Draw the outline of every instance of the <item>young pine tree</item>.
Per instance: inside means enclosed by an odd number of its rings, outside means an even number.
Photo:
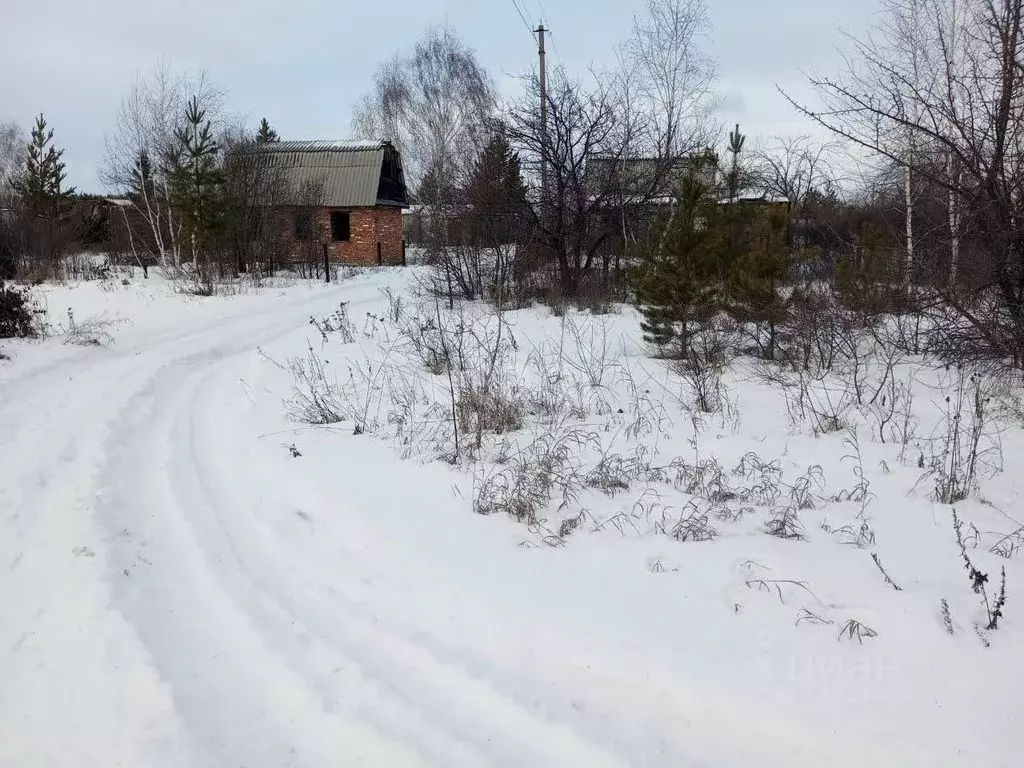
[[[889,288],[899,280],[898,269],[892,256],[896,250],[897,244],[875,222],[867,221],[860,225],[856,236],[852,253],[843,254],[838,260],[836,266],[835,284],[837,295],[842,303],[848,308],[864,312],[878,311],[887,306],[893,297]]]
[[[266,118],[262,118],[255,140],[257,144],[273,143],[279,141],[279,135],[270,125]]]
[[[731,163],[729,172],[727,177],[727,181],[730,203],[735,202],[738,197],[741,183],[740,155],[744,147],[746,138],[745,135],[741,134],[739,124],[736,124],[734,131],[729,133],[729,138],[728,151],[731,156]]]
[[[785,321],[789,307],[781,291],[793,260],[786,238],[787,214],[780,206],[768,205],[734,205],[733,223],[740,227],[739,247],[730,262],[728,274],[728,311],[733,318],[742,323],[753,323],[759,352],[767,359],[775,358],[777,328]]]
[[[13,180],[12,187],[30,212],[37,217],[57,220],[65,209],[68,202],[75,192],[75,188],[64,188],[63,184],[66,178],[65,165],[62,159],[64,150],[57,150],[52,144],[54,133],[53,129],[48,128],[44,117],[41,113],[36,120],[28,147],[25,168],[23,172]]]
[[[633,275],[633,283],[639,308],[644,317],[641,324],[645,340],[667,352],[685,357],[689,352],[691,336],[696,332],[698,324],[708,321],[720,310],[722,303],[724,232],[720,206],[716,202],[711,190],[694,175],[689,175],[683,182],[675,212],[653,242],[643,249],[639,265]]]
[[[208,287],[212,287],[212,275],[210,249],[223,224],[223,189],[224,175],[219,163],[219,143],[213,138],[211,122],[207,120],[205,110],[200,107],[198,97],[193,97],[187,106],[184,124],[176,130],[177,156],[173,159],[172,180],[172,203],[181,222],[182,234],[191,247],[194,264]],[[200,264],[200,255],[203,255],[205,264]]]

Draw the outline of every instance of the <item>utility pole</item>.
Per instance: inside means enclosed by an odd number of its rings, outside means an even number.
[[[541,204],[542,216],[546,203],[548,187],[547,180],[547,154],[548,150],[547,117],[546,59],[545,42],[545,33],[548,32],[542,21],[535,31],[538,41],[539,64],[540,106],[541,141]]]

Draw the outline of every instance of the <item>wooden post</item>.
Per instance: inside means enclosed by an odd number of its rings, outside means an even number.
[[[377,264],[380,265],[382,264],[382,244],[379,240],[377,243]]]
[[[325,275],[325,281],[328,285],[331,280],[330,272],[329,253],[329,245],[325,242],[322,247],[323,248],[323,252]]]
[[[407,266],[406,247],[406,242],[403,238],[401,248],[402,248],[401,253],[401,262],[402,266]]]
[[[546,62],[545,33],[548,31],[541,22],[535,32],[537,36],[539,60],[540,117],[541,131],[541,201],[542,221],[544,208],[546,202],[548,169],[547,118],[548,110],[546,88]]]

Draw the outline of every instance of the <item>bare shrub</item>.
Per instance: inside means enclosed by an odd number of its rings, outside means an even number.
[[[987,407],[989,399],[980,376],[975,373],[968,373],[961,365],[946,369],[950,376],[940,385],[944,394],[945,410],[939,428],[938,451],[933,453],[929,472],[935,479],[934,498],[941,503],[953,504],[965,499],[977,490],[980,469],[991,457],[988,449],[982,447],[982,439],[985,434],[988,421]]]
[[[525,447],[512,454],[509,461],[477,474],[474,480],[473,510],[478,514],[487,515],[503,512],[520,522],[536,524],[556,493],[561,495],[560,509],[566,507],[577,498],[583,487],[578,455],[583,446],[594,441],[596,436],[578,427],[562,427],[545,432]]]
[[[672,483],[689,494],[703,497],[713,502],[720,502],[729,501],[736,498],[735,492],[731,489],[728,478],[719,462],[714,457],[699,460],[694,464],[690,464],[679,458],[673,461],[669,466],[673,472]]]
[[[321,425],[333,424],[343,421],[345,409],[339,397],[339,386],[336,378],[329,372],[326,361],[317,354],[310,345],[306,357],[296,357],[288,360],[287,367],[292,376],[292,388],[293,396],[286,403],[286,412],[292,420],[308,424]]]
[[[725,367],[725,349],[721,332],[716,328],[703,326],[691,336],[688,353],[676,362],[675,368],[690,391],[691,405],[698,413],[717,413],[723,409],[726,397],[722,377]]]
[[[803,525],[799,518],[796,507],[789,504],[773,508],[763,530],[770,535],[780,538],[792,540],[806,540]]]
[[[823,470],[820,465],[811,465],[804,474],[797,478],[789,488],[788,495],[793,504],[798,510],[813,509],[817,507],[821,500],[820,496],[814,490],[823,491],[825,486]]]
[[[355,327],[348,315],[348,302],[341,302],[339,309],[328,315],[321,317],[310,317],[310,323],[321,335],[324,346],[328,343],[330,334],[337,334],[343,343],[353,343],[355,339]]]
[[[840,324],[847,322],[831,288],[823,284],[810,283],[794,289],[789,302],[788,322],[781,327],[778,334],[779,355],[794,370],[830,372],[838,355],[837,342]]]
[[[662,520],[655,524],[655,532],[670,536],[678,541],[685,542],[700,542],[714,540],[718,536],[717,532],[710,523],[710,507],[702,507],[692,499],[682,510],[676,520],[666,519],[667,508],[663,512]]]
[[[850,641],[856,639],[858,644],[862,644],[864,638],[874,638],[879,635],[876,631],[855,619],[850,618],[844,623],[837,638],[841,641],[844,637]]]
[[[789,421],[795,427],[808,422],[815,434],[830,434],[847,428],[852,413],[857,404],[855,391],[849,382],[833,375],[827,369],[801,368],[791,371],[782,370],[772,363],[766,362],[757,367],[756,376],[761,382],[781,388]]]
[[[352,420],[354,434],[363,434],[377,428],[379,410],[383,402],[389,370],[388,360],[354,362],[348,366],[347,376],[340,381],[329,369],[329,362],[324,359],[309,345],[305,356],[289,359],[285,367],[292,377],[292,397],[285,402],[286,413],[292,420],[315,425],[327,425]]]
[[[632,483],[639,478],[645,475],[648,468],[647,463],[635,455],[626,457],[618,454],[613,454],[605,451],[596,466],[587,473],[584,481],[587,486],[601,491],[606,495],[611,497],[620,492],[629,490]]]
[[[895,368],[906,358],[906,348],[899,336],[895,338],[891,332],[892,327],[900,328],[903,318],[897,317],[866,324],[862,330],[852,323],[841,324],[842,332],[838,335],[839,353],[837,372],[851,384],[857,405],[862,406],[874,406],[884,394],[895,378]]]
[[[867,519],[858,517],[856,521],[837,528],[833,527],[826,522],[821,523],[821,527],[825,532],[835,536],[841,543],[853,545],[859,549],[864,549],[875,544],[876,540],[875,534]]]
[[[861,407],[861,411],[872,427],[872,435],[882,443],[898,444],[905,448],[914,440],[917,422],[913,415],[913,385],[915,376],[912,370],[905,381],[897,381],[895,376],[887,377],[884,387],[877,398]]]
[[[741,459],[737,466],[733,469],[732,474],[743,478],[747,485],[741,489],[737,489],[737,494],[742,500],[756,503],[763,506],[773,506],[782,494],[782,468],[778,461],[765,462],[755,452],[748,452]]]
[[[989,550],[991,553],[1007,559],[1015,557],[1024,547],[1024,525],[1011,532],[1001,537]]]
[[[849,417],[856,403],[855,391],[844,384],[821,382],[817,386],[803,377],[800,385],[804,387],[802,395],[807,411],[811,418],[815,434],[828,434],[838,432],[848,427]]]
[[[566,363],[584,378],[587,384],[593,388],[598,388],[603,385],[610,366],[609,357],[611,353],[609,335],[609,323],[603,319],[586,323],[583,327],[570,317],[563,320],[563,332],[568,331],[575,343],[571,353],[566,358]]]
[[[986,587],[989,580],[988,574],[983,573],[974,566],[967,553],[962,527],[962,523],[954,509],[953,516],[954,530],[964,567],[968,574],[971,587],[973,592],[981,597],[983,606],[987,616],[987,623],[984,629],[990,631],[998,628],[999,619],[1003,617],[1003,609],[1006,599],[1006,578],[1005,565],[1001,570],[1001,581],[999,591],[994,601],[990,602]]]
[[[128,322],[123,318],[118,317],[110,318],[104,314],[90,317],[83,320],[76,320],[73,311],[70,307],[67,311],[67,323],[58,327],[59,332],[65,344],[80,346],[106,346],[113,343],[114,339],[111,331]]]
[[[479,436],[485,433],[501,434],[516,431],[523,427],[527,406],[523,391],[512,382],[504,378],[499,382],[493,380],[489,382],[461,381],[457,390],[456,412],[459,428],[466,434]]]

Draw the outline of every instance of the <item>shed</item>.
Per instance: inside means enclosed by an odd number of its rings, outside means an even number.
[[[400,153],[390,142],[379,140],[343,140],[339,141],[296,141],[263,143],[253,146],[247,154],[263,159],[279,176],[278,181],[285,188],[281,198],[279,222],[281,234],[294,258],[304,258],[307,252],[321,252],[326,247],[330,261],[348,264],[401,264],[403,251],[402,211],[408,204]]]

